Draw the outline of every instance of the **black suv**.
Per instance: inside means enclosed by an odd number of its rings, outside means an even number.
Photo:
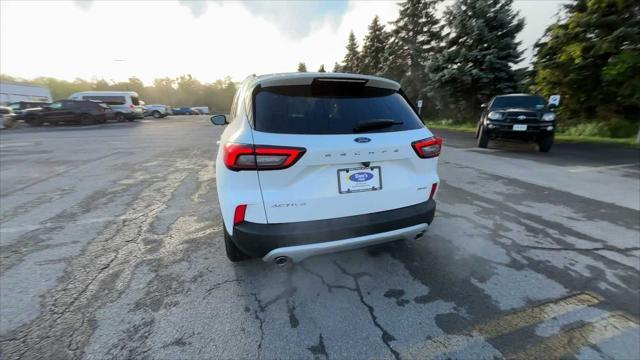
[[[37,126],[48,123],[53,125],[59,123],[80,123],[86,125],[106,122],[111,117],[112,111],[110,107],[103,103],[90,100],[61,100],[52,103],[39,109],[34,109],[26,110],[24,114],[25,120],[28,124]]]
[[[553,144],[556,125],[556,114],[552,111],[556,108],[547,106],[545,99],[539,96],[526,94],[497,95],[487,104],[481,105],[484,109],[477,126],[476,135],[478,147],[486,148],[490,140],[497,139],[515,139],[529,141],[534,141],[538,144],[540,152],[549,152]]]

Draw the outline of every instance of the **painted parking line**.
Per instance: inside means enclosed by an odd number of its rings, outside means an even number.
[[[592,167],[586,166],[578,166],[568,170],[570,172],[575,172],[573,173],[581,172],[594,171],[610,169],[625,168],[625,167],[640,166],[640,163],[631,163],[627,164],[610,165],[606,166],[596,166]]]
[[[613,314],[606,317],[563,332],[551,337],[540,343],[527,348],[523,351],[518,353],[506,356],[507,359],[518,360],[537,359],[555,359],[562,358],[574,354],[584,347],[597,344],[621,334],[626,330],[638,328],[638,324],[622,314]]]
[[[460,334],[449,335],[436,338],[429,340],[427,344],[427,353],[429,358],[438,358],[445,354],[465,348],[473,344],[495,338],[535,324],[540,323],[566,313],[574,311],[598,304],[601,300],[597,297],[587,293],[578,293],[564,298],[558,299],[535,306],[523,309],[486,323],[475,326],[470,330]]]
[[[34,145],[34,143],[26,142],[2,142],[4,143],[0,143],[0,148],[13,147],[29,146]]]

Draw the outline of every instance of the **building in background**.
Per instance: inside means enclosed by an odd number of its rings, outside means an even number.
[[[26,83],[22,83],[7,81],[0,81],[0,105],[5,105],[20,101],[49,102],[49,103],[53,101],[51,92],[47,87]]]

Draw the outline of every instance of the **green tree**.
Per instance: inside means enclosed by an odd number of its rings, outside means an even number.
[[[432,76],[426,88],[440,107],[439,111],[449,116],[459,117],[469,117],[479,113],[480,104],[495,94],[515,92],[518,88],[518,78],[521,77],[512,67],[521,60],[522,52],[519,48],[520,44],[515,38],[524,26],[524,21],[512,7],[513,0],[458,0],[444,12],[444,21],[449,29],[446,38],[444,51],[434,59],[429,68]]]
[[[392,39],[387,52],[385,63],[385,73],[400,81],[410,99],[415,100],[422,96],[422,92],[427,79],[426,69],[430,58],[439,52],[442,40],[442,27],[436,13],[436,7],[442,0],[406,0],[400,4],[399,17],[392,23],[395,27],[392,32]]]
[[[300,62],[298,65],[297,70],[297,72],[307,72],[306,64],[304,62]]]
[[[342,70],[340,64],[337,62],[335,62],[334,65],[332,72],[336,72],[337,73],[342,72]]]
[[[359,73],[360,69],[360,54],[358,49],[359,47],[355,36],[352,30],[349,35],[347,46],[346,45],[347,52],[340,67],[342,72],[353,73]]]
[[[325,64],[321,64],[321,65],[318,70],[318,72],[324,73],[325,72],[326,72],[324,65]]]
[[[385,57],[385,53],[389,39],[389,35],[381,23],[377,14],[368,28],[368,32],[364,40],[361,56],[361,64],[360,73],[377,75],[382,73]]]
[[[548,27],[543,38],[537,43],[534,64],[536,75],[533,90],[545,95],[558,94],[562,95],[562,103],[559,109],[565,119],[572,118],[578,121],[596,118],[600,121],[606,121],[612,117],[624,117],[628,119],[640,119],[640,3],[636,0],[578,0],[565,6],[566,16],[558,22]]]

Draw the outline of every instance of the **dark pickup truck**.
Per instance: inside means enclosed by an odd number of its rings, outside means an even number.
[[[490,140],[499,139],[512,139],[537,142],[540,152],[549,152],[553,144],[556,125],[556,115],[553,111],[555,106],[547,106],[545,99],[539,96],[526,94],[497,95],[487,104],[482,104],[483,110],[477,126],[476,135],[478,147],[486,148]]]

